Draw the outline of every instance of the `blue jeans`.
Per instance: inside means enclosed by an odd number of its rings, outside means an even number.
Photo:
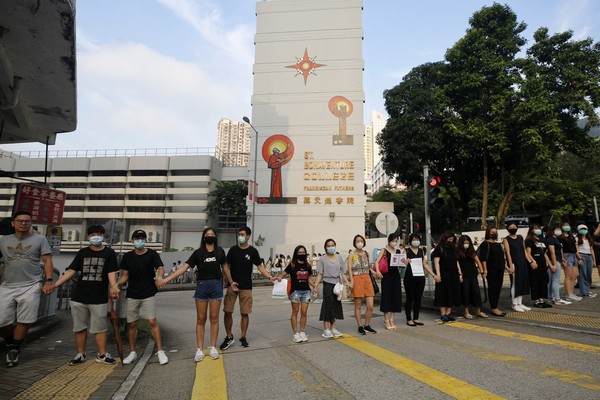
[[[580,253],[583,262],[579,272],[578,278],[578,282],[579,286],[580,296],[589,296],[590,292],[592,275],[594,266],[593,263],[592,254]]]
[[[560,272],[562,267],[561,262],[557,262],[557,268],[556,272],[553,272],[552,269],[548,268],[549,281],[548,284],[548,295],[549,299],[556,300],[560,299],[559,287],[560,289]]]

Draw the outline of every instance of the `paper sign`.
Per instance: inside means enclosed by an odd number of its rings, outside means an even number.
[[[403,254],[399,253],[397,254],[393,254],[391,255],[390,266],[395,267],[405,266],[404,262],[403,262],[406,258],[406,254]]]
[[[413,277],[414,276],[425,276],[423,267],[423,263],[421,258],[415,258],[410,260],[410,264]]]

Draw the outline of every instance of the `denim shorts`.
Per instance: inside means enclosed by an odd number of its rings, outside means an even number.
[[[578,261],[575,253],[563,253],[563,256],[567,262],[565,266],[568,267],[578,267]]]
[[[296,290],[290,294],[290,301],[293,303],[309,303],[311,299],[311,291],[309,290]]]
[[[208,279],[206,280],[198,280],[196,283],[196,288],[193,298],[200,301],[223,300],[223,288],[222,279]]]

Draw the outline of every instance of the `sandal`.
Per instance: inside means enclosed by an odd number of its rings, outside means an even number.
[[[413,321],[407,321],[406,325],[407,323],[407,325],[412,327],[416,327],[418,325]]]
[[[504,312],[499,313],[501,314],[493,313],[492,311],[491,315],[497,317],[505,317],[506,315],[506,313]]]
[[[385,319],[384,321],[385,325],[385,327],[387,330],[391,330],[393,329],[391,325],[389,320]]]
[[[393,320],[391,318],[389,321],[390,325],[390,329],[395,330],[398,328],[395,325]]]
[[[473,315],[469,314],[465,314],[464,317],[465,319],[469,320],[473,320],[474,316],[473,318]]]
[[[487,314],[483,312],[479,313],[477,316],[480,318],[487,319],[489,318]]]
[[[417,320],[414,320],[414,323],[419,326],[424,326],[424,323]]]

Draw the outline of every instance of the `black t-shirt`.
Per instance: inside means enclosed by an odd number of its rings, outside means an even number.
[[[458,259],[456,249],[453,247],[437,246],[432,254],[432,259],[440,258],[439,266],[442,271],[458,271],[457,267],[457,263]],[[440,271],[435,271],[438,273]]]
[[[505,261],[504,252],[500,243],[494,242],[490,242],[486,240],[482,242],[478,249],[478,256],[481,262],[486,262],[486,268],[489,272],[491,270],[500,271],[504,271],[506,266]]]
[[[564,253],[569,253],[573,254],[577,252],[576,241],[574,237],[569,233],[567,237],[561,236],[559,240],[561,241],[562,247]]]
[[[533,239],[526,239],[525,244],[526,248],[531,248],[531,254],[539,268],[546,269],[546,260],[544,256],[546,249],[546,244],[541,241],[537,241],[537,242]]]
[[[546,236],[546,245],[549,249],[550,246],[554,246],[554,249],[557,263],[558,262],[562,262],[562,244],[560,240],[552,236]],[[551,261],[552,261],[552,259],[550,251],[549,251],[548,255]]]
[[[196,249],[189,258],[186,263],[192,268],[197,267],[196,276],[197,280],[222,279],[222,267],[226,261],[226,257],[224,251],[220,246],[213,251],[209,252],[204,248]]]
[[[89,246],[79,250],[74,259],[69,266],[68,269],[74,270],[80,272],[72,294],[72,300],[78,302],[86,304],[104,304],[108,302],[108,289],[109,285],[108,276],[108,272],[118,272],[118,264],[116,254],[112,248],[106,247],[98,251],[92,250]]]
[[[147,249],[144,253],[139,255],[132,251],[125,253],[121,261],[120,268],[128,272],[128,285],[126,297],[134,299],[145,299],[154,296],[158,290],[155,284],[156,269],[164,265],[158,253],[152,249]]]
[[[312,272],[312,268],[306,263],[296,263],[293,267],[291,263],[285,270],[285,271],[290,277],[292,281],[291,288],[291,292],[298,290],[310,290],[310,286],[308,280]]]
[[[253,265],[259,266],[262,262],[258,251],[252,246],[243,249],[238,246],[230,248],[227,255],[227,263],[229,267],[233,281],[238,283],[238,288],[241,290],[252,290],[252,275]]]

